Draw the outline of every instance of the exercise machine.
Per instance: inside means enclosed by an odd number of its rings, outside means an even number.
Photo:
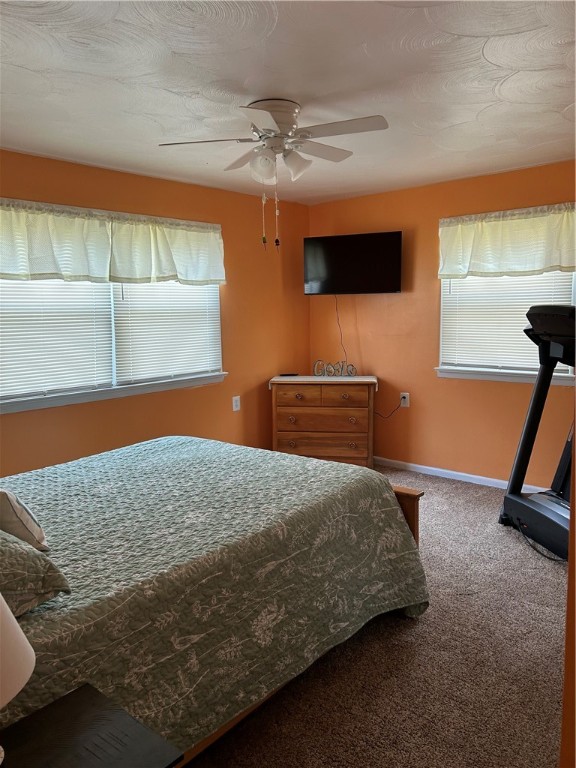
[[[514,526],[531,540],[540,544],[560,558],[568,559],[568,535],[570,516],[570,480],[574,426],[572,426],[550,489],[539,493],[523,494],[522,489],[555,367],[559,362],[573,367],[575,363],[575,307],[562,305],[532,306],[526,314],[530,325],[523,331],[539,347],[539,369],[509,481],[499,519],[500,524]]]

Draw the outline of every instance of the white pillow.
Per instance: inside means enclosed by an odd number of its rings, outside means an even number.
[[[4,489],[0,489],[0,529],[28,543],[37,549],[43,551],[47,551],[46,538],[43,530],[31,510],[13,493]]]

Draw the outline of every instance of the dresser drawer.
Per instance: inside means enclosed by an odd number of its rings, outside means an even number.
[[[368,430],[369,418],[368,410],[364,408],[338,408],[323,407],[319,408],[309,407],[294,408],[290,407],[277,408],[277,414],[276,418],[278,431],[310,431],[333,432],[364,432]]]
[[[322,385],[306,385],[284,384],[279,384],[275,386],[276,392],[276,402],[278,406],[299,405],[311,405],[320,406],[322,403]]]
[[[352,407],[359,406],[368,407],[369,401],[369,390],[368,385],[345,385],[322,385],[322,405],[334,407]]]
[[[334,457],[335,460],[349,458],[360,460],[366,458],[368,454],[368,439],[366,434],[344,434],[340,435],[333,433],[305,433],[295,432],[290,434],[279,434],[277,442],[277,450],[288,453],[319,458],[329,458]]]

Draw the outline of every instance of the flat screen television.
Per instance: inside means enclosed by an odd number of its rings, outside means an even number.
[[[392,231],[304,238],[304,269],[305,279],[304,292],[309,295],[342,294],[396,293],[401,292],[402,231]]]

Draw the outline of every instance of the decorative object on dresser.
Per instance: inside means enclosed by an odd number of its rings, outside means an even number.
[[[334,363],[328,363],[322,360],[318,360],[314,362],[313,371],[314,376],[356,376],[357,370],[353,364],[349,364],[346,360],[339,361]]]
[[[378,382],[375,376],[338,377],[334,376],[273,377],[269,383],[273,398],[273,450],[328,460],[346,462],[368,467],[373,467],[373,404]]]

